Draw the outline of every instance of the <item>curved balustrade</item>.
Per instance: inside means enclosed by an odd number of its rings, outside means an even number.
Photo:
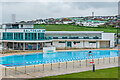
[[[90,38],[92,37],[47,37],[50,39],[103,39],[100,37],[95,36],[95,37]]]

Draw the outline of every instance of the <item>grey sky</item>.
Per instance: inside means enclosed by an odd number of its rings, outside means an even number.
[[[1,0],[1,2],[118,2],[120,0]]]
[[[60,17],[74,17],[79,16],[77,17],[82,16],[90,16],[92,11],[94,11],[96,16],[101,16],[99,15],[106,16],[113,16],[117,15],[118,11],[118,7],[117,2],[5,2],[7,3],[2,3],[2,20],[4,23],[8,23],[11,22],[11,14],[16,14],[16,21],[29,20],[33,20],[43,18],[48,18],[55,17],[53,18]]]

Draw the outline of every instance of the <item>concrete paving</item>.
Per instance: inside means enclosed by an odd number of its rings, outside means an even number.
[[[6,68],[6,71],[4,66],[3,68],[2,66],[2,77],[5,78],[36,78],[48,76],[58,75],[72,73],[87,71],[92,70],[92,64],[89,63],[93,60],[89,59],[91,60],[72,61],[70,62],[65,63],[67,62],[62,63],[64,62],[60,63],[55,63],[51,65],[52,64],[44,64],[43,66],[43,64],[31,66],[21,67],[15,68],[17,67],[11,68]],[[96,69],[101,69],[113,67],[117,67],[118,65],[118,57],[114,57],[112,58],[106,58],[94,59],[95,65],[96,65]]]

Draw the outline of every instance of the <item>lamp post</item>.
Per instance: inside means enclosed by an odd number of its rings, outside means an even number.
[[[117,45],[119,42],[119,35],[118,34],[119,32],[120,20],[117,20],[116,24],[117,30]]]
[[[89,51],[89,56],[92,56],[92,62],[89,62],[93,64],[93,72],[95,72],[95,66],[94,59],[92,51]]]
[[[119,41],[118,36],[118,28],[119,26],[117,24],[116,28],[117,26],[117,45],[118,43],[118,39]]]

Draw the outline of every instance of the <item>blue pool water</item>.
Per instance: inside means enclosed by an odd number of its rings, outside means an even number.
[[[0,57],[1,64],[8,67],[13,67],[18,66],[16,67],[22,66],[42,64],[54,63],[63,62],[77,60],[78,60],[92,59],[92,56],[89,56],[88,52],[90,51],[88,50],[84,50],[86,51],[68,51],[62,52],[46,53],[36,53],[32,54],[34,53],[31,54],[17,55],[10,56]],[[110,57],[114,57],[118,56],[118,51],[116,50],[92,50],[93,58],[97,58]]]

